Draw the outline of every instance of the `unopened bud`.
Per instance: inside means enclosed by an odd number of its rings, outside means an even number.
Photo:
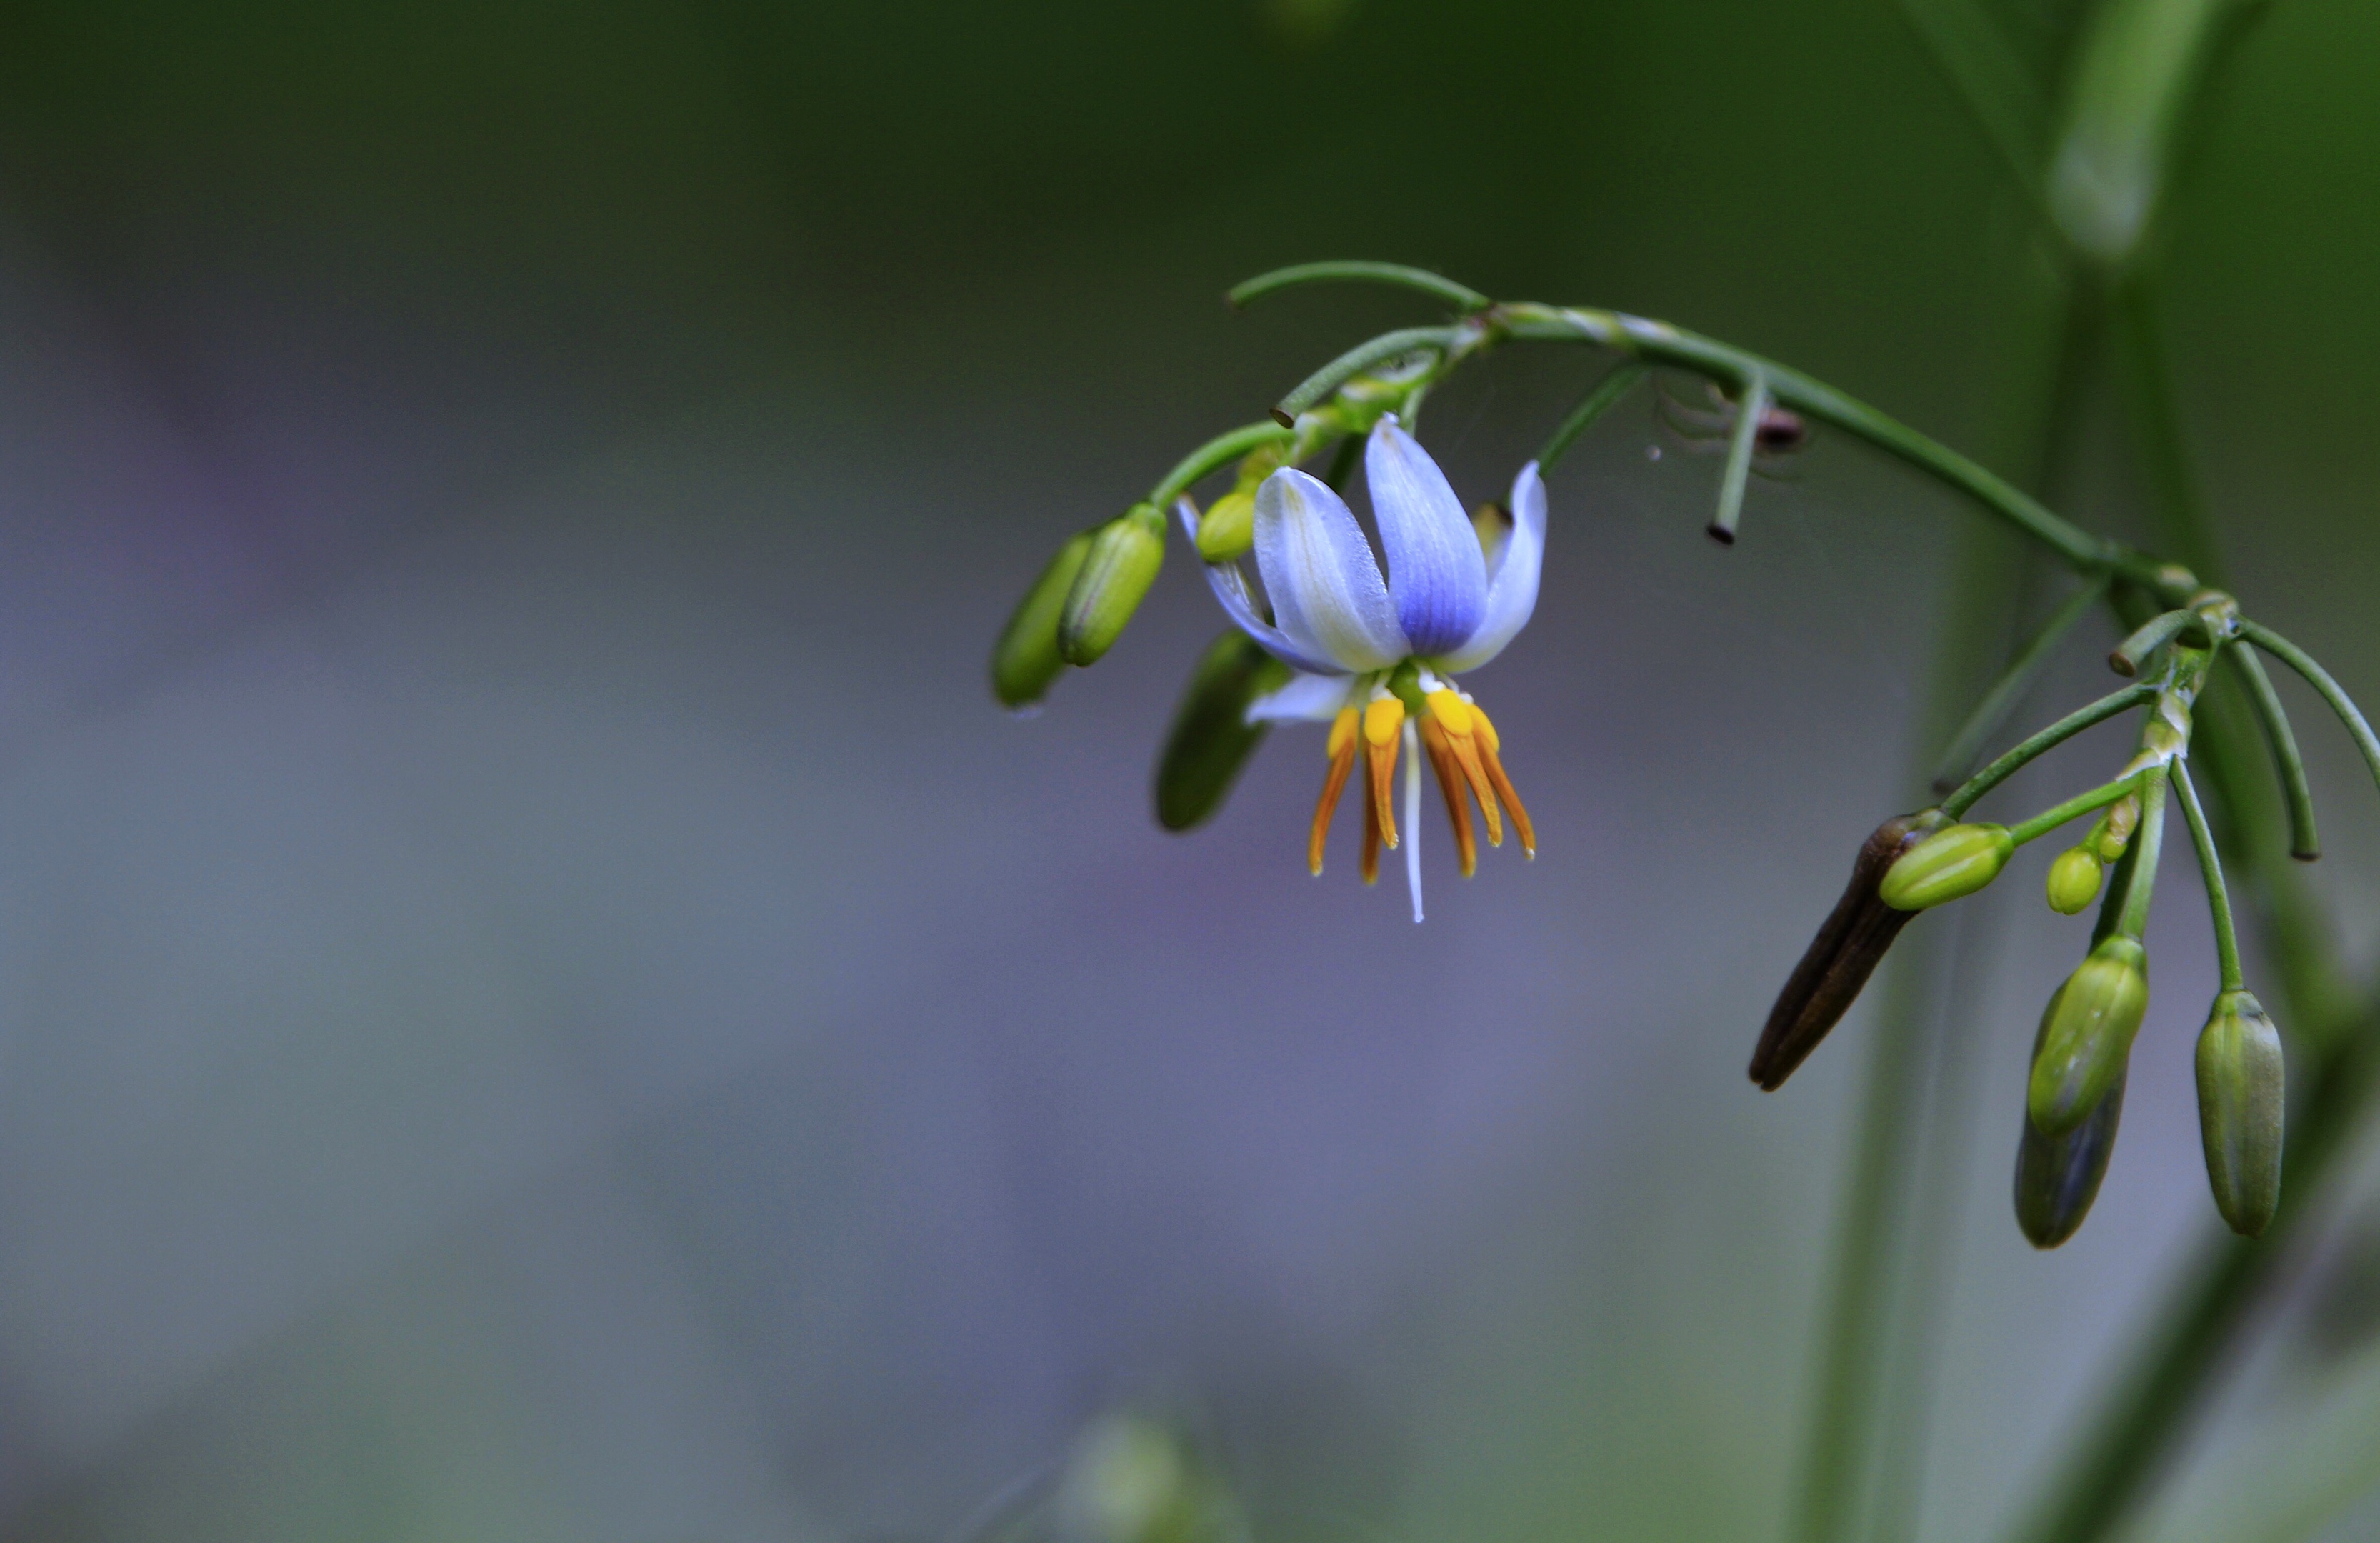
[[[1232,562],[1252,549],[1255,501],[1252,492],[1235,490],[1217,500],[1197,525],[1196,547],[1202,559],[1208,563]]]
[[[2104,875],[2104,865],[2096,851],[2085,844],[2062,852],[2050,865],[2046,884],[2047,903],[2052,909],[2063,915],[2076,915],[2089,905],[2098,895]]]
[[[999,638],[991,659],[990,676],[996,699],[1007,708],[1021,709],[1039,701],[1064,665],[1058,643],[1059,622],[1063,606],[1094,538],[1091,530],[1077,533],[1062,547],[1022,598]]]
[[[1848,885],[1775,1001],[1749,1066],[1749,1075],[1765,1091],[1778,1088],[1843,1016],[1900,931],[1915,913],[1888,906],[1878,898],[1879,884],[1897,860],[1940,824],[1942,816],[1932,810],[1889,819],[1869,836],[1858,853]]]
[[[1142,601],[1161,566],[1164,552],[1164,519],[1152,505],[1143,503],[1098,529],[1064,603],[1058,628],[1059,651],[1066,662],[1083,667],[1096,662],[1111,647]]]
[[[2109,807],[2095,828],[2091,840],[2104,862],[2112,863],[2122,857],[2138,825],[2142,810],[2138,794],[2129,794]]]
[[[1062,1543],[1183,1543],[1220,1530],[1216,1512],[1220,1497],[1186,1442],[1163,1425],[1144,1417],[1120,1414],[1104,1416],[1083,1432],[1062,1470],[1053,1500],[1055,1532]]]
[[[2053,1001],[2032,1067],[2028,1093],[2029,1116],[2043,1135],[2055,1138],[2072,1131],[2087,1118],[2124,1071],[2131,1046],[2144,1015],[2149,995],[2143,948],[2136,940],[2115,934],[2098,944],[2068,979]]]
[[[2021,1230],[2036,1249],[2053,1249],[2068,1240],[2085,1219],[2101,1185],[2118,1132],[2128,1076],[2120,1065],[2112,1086],[2077,1125],[2059,1136],[2045,1136],[2028,1113],[2021,1120],[2022,1129],[2014,1177],[2014,1205]],[[2047,1036],[2064,993],[2062,987],[2045,1011],[2035,1044],[2036,1057]]]
[[[2195,1061],[2204,1148],[2210,1184],[2219,1212],[2234,1232],[2252,1237],[2261,1233],[2273,1217],[2279,1199],[2284,1124],[2284,1054],[2277,1028],[2252,994],[2240,990],[2221,994],[2198,1040]]]
[[[1990,883],[2007,864],[2015,848],[2010,830],[1994,823],[1954,824],[1938,830],[1902,856],[1885,875],[1878,893],[1885,905],[1905,911],[1923,910],[1967,896]]]
[[[1266,736],[1269,724],[1247,723],[1246,711],[1255,699],[1287,683],[1291,671],[1236,628],[1225,631],[1202,655],[1181,699],[1156,772],[1155,799],[1158,820],[1167,831],[1186,831],[1206,820],[1220,807],[1248,758]]]

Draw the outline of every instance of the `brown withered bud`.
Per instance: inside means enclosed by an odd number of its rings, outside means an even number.
[[[1884,875],[1910,846],[1946,822],[1938,811],[1927,810],[1889,820],[1876,829],[1861,847],[1846,889],[1785,984],[1772,1008],[1749,1068],[1749,1076],[1766,1091],[1778,1088],[1843,1016],[1903,926],[1919,913],[1887,906],[1877,893]]]

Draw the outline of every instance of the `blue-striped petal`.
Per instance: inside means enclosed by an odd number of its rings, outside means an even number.
[[[1419,444],[1388,414],[1374,428],[1366,449],[1366,475],[1388,567],[1397,620],[1415,654],[1439,655],[1463,646],[1477,629],[1485,610],[1487,584],[1484,558],[1475,533],[1445,476]]]
[[[1348,672],[1389,668],[1411,652],[1376,561],[1350,509],[1329,486],[1304,472],[1285,468],[1271,474],[1257,489],[1254,519],[1255,553],[1279,629],[1294,647]]]
[[[1210,589],[1234,625],[1292,668],[1307,674],[1344,676],[1337,664],[1302,650],[1259,614],[1237,562],[1202,565]],[[1199,517],[1194,506],[1186,497],[1177,504],[1176,510],[1195,552]]]
[[[1468,643],[1439,659],[1440,666],[1452,674],[1475,669],[1493,659],[1530,620],[1538,593],[1547,510],[1546,494],[1537,464],[1532,460],[1517,474],[1509,501],[1514,525],[1494,554],[1483,619]]]

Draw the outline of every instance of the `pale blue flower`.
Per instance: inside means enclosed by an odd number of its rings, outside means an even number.
[[[1271,613],[1266,616],[1237,562],[1208,565],[1208,582],[1233,623],[1298,673],[1288,685],[1251,705],[1250,721],[1304,719],[1330,722],[1330,768],[1309,841],[1309,867],[1318,875],[1328,822],[1363,742],[1368,769],[1363,869],[1367,883],[1377,876],[1378,844],[1400,845],[1390,794],[1400,738],[1407,753],[1403,844],[1416,921],[1422,917],[1417,843],[1420,757],[1426,751],[1439,774],[1466,877],[1476,865],[1466,792],[1476,800],[1492,844],[1501,844],[1501,805],[1510,810],[1524,850],[1534,857],[1534,832],[1501,768],[1496,729],[1450,677],[1492,661],[1527,623],[1537,599],[1546,517],[1545,492],[1536,462],[1524,467],[1512,484],[1509,511],[1485,510],[1475,524],[1435,462],[1390,414],[1379,420],[1366,443],[1366,471],[1388,571],[1385,576],[1351,509],[1325,482],[1292,468],[1274,471],[1255,495],[1254,557]],[[1179,511],[1195,541],[1198,516],[1185,500]]]

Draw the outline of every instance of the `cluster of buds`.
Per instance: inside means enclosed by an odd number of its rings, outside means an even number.
[[[2284,1104],[2283,1052],[2274,1023],[2241,983],[2226,888],[2188,767],[2193,703],[2239,625],[2229,598],[2209,592],[2140,628],[2111,658],[2119,673],[2143,678],[2030,737],[1962,784],[1937,808],[1888,821],[1863,845],[1846,893],[1779,994],[1753,1058],[1750,1075],[1767,1090],[1779,1087],[1840,1018],[1908,919],[1985,889],[2003,872],[2019,848],[2088,814],[2094,817],[2082,838],[2049,864],[2045,895],[2053,911],[2071,917],[2100,900],[2099,920],[2084,959],[2050,996],[2034,1038],[2015,1175],[2015,1209],[2023,1233],[2039,1247],[2057,1247],[2078,1229],[2095,1197],[2116,1139],[2131,1052],[2150,1005],[2144,932],[2169,802],[2180,805],[2200,859],[2214,914],[2222,984],[2197,1046],[2198,1091],[2207,1173],[2218,1211],[2233,1230],[2252,1237],[2269,1223],[2279,1203]],[[1960,820],[1967,808],[2021,767],[2071,735],[2133,708],[2145,708],[2135,753],[2111,780],[2012,826]]]
[[[2322,696],[2380,780],[2380,737],[2321,664],[2189,573],[2082,531],[1942,446],[1802,373],[1671,324],[1612,311],[1493,299],[1442,276],[1390,263],[1299,264],[1251,279],[1231,292],[1233,306],[1311,282],[1385,283],[1445,303],[1444,324],[1396,329],[1348,349],[1281,397],[1269,417],[1201,444],[1122,515],[1066,541],[1015,608],[990,661],[994,696],[1014,711],[1035,708],[1067,667],[1094,664],[1114,645],[1160,572],[1169,522],[1184,533],[1231,626],[1198,659],[1165,743],[1155,786],[1160,823],[1182,831],[1209,818],[1274,721],[1326,723],[1326,772],[1305,852],[1318,876],[1332,813],[1351,788],[1364,821],[1358,872],[1370,883],[1384,849],[1402,849],[1416,922],[1422,917],[1417,843],[1422,761],[1437,773],[1463,875],[1509,826],[1533,857],[1535,830],[1504,770],[1499,729],[1456,678],[1494,660],[1534,614],[1546,531],[1545,471],[1585,430],[1659,369],[1687,371],[1706,383],[1710,409],[1689,408],[1662,390],[1662,419],[1694,448],[1726,452],[1707,533],[1723,545],[1736,541],[1749,479],[1761,458],[1797,450],[1822,421],[1963,490],[2085,577],[1951,740],[1934,808],[1885,821],[1861,847],[1847,888],[1777,999],[1750,1066],[1763,1089],[1778,1088],[1843,1015],[1900,930],[1918,914],[1987,888],[2025,844],[2089,816],[2084,834],[2048,866],[2045,896],[2060,916],[2100,905],[2087,956],[2051,997],[2035,1037],[2016,1174],[2016,1209],[2025,1234],[2046,1248],[2072,1235],[2096,1196],[2119,1122],[2130,1053],[2149,1005],[2144,930],[2169,803],[2187,820],[2213,913],[2222,981],[2196,1054],[2209,1185],[2226,1222],[2252,1236],[2271,1221],[2280,1200],[2284,1068],[2278,1033],[2242,981],[2221,865],[2189,773],[2192,704],[2218,662],[2233,664],[2263,726],[2288,798],[2292,856],[2316,856],[2311,794],[2289,723],[2259,657],[2281,660]],[[1496,503],[1467,513],[1413,431],[1425,397],[1462,361],[1512,341],[1600,348],[1620,356]],[[2069,627],[2107,601],[2124,611],[2168,605],[2122,641],[2108,662],[2133,683],[2046,727],[1961,782],[1960,777]],[[2019,769],[2073,735],[2134,709],[2146,709],[2134,756],[2110,781],[2012,826],[1965,820],[1966,810]],[[1378,552],[1342,496],[1360,464],[1371,499]],[[1202,515],[1195,491],[1212,478],[1220,487]]]

